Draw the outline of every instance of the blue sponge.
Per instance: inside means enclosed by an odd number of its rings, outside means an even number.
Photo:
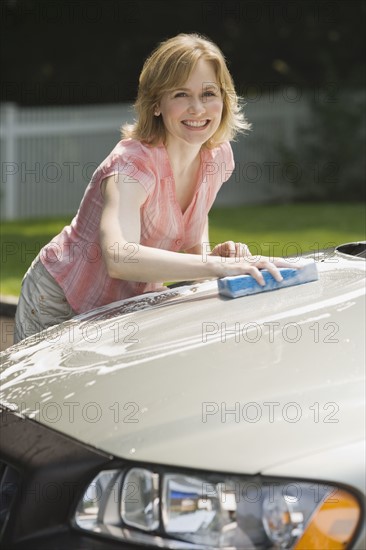
[[[261,272],[265,281],[265,286],[261,286],[251,275],[241,275],[222,278],[217,280],[219,293],[224,296],[234,298],[283,288],[318,280],[318,272],[315,262],[311,261],[311,263],[307,263],[302,267],[297,269],[287,268],[278,268],[283,278],[282,282],[277,282],[267,270],[263,269]]]

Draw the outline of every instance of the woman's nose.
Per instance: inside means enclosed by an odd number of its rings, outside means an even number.
[[[205,110],[205,106],[201,98],[197,97],[198,98],[192,97],[191,96],[190,101],[189,107],[188,109],[189,113],[197,115],[202,114]]]

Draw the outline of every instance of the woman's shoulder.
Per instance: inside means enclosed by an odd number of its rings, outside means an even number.
[[[129,138],[120,140],[110,152],[100,165],[97,171],[106,172],[115,171],[122,172],[129,169],[129,166],[133,166],[144,172],[149,172],[153,170],[154,162],[154,155],[150,147],[137,140]]]
[[[153,156],[152,151],[153,148],[136,139],[129,138],[123,139],[118,142],[110,154],[114,156],[118,155],[126,157],[133,156],[138,158],[142,158],[146,159]]]
[[[159,169],[154,148],[132,138],[120,140],[105,159],[98,167],[94,173],[92,179],[92,184],[99,183],[105,178],[117,173],[126,175],[131,179],[139,181],[144,186],[146,190],[150,190],[159,178]]]
[[[227,154],[228,152],[232,153],[232,148],[230,142],[228,141],[224,141],[220,143],[211,148],[205,148],[206,151],[209,156],[216,156],[220,154]]]
[[[215,161],[221,161],[219,160],[226,161],[233,160],[233,153],[231,145],[229,141],[224,141],[217,145],[213,148],[205,148],[205,154],[206,158]]]

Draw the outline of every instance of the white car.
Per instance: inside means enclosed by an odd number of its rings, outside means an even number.
[[[116,302],[49,329],[2,352],[1,383],[1,540],[5,548],[48,550],[138,548],[271,550],[365,549],[365,243],[349,243],[314,256],[320,279],[309,283],[233,299],[219,295],[216,280],[174,286],[164,291]]]

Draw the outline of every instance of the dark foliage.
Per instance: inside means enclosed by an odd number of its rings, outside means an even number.
[[[158,42],[179,32],[198,32],[209,36],[221,47],[227,58],[239,92],[243,95],[254,88],[275,88],[293,86],[312,89],[338,82],[342,87],[361,88],[365,86],[365,25],[366,3],[362,0],[223,0],[153,0],[3,0],[0,5],[2,78],[0,101],[14,101],[21,105],[70,104],[101,103],[131,101],[135,96],[139,74],[144,60]]]

